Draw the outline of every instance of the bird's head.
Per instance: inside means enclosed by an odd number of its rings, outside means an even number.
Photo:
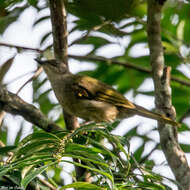
[[[45,60],[45,61],[39,59],[35,59],[38,63],[39,64],[43,67],[45,71],[48,76],[53,75],[60,74],[64,74],[68,72],[68,70],[67,65],[62,62],[60,62],[54,59],[49,60]]]

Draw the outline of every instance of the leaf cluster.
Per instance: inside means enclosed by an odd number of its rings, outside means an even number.
[[[30,182],[40,183],[38,176],[40,174],[44,176],[46,180],[49,180],[46,171],[52,167],[55,169],[60,167],[59,163],[69,163],[79,167],[85,168],[94,178],[92,185],[82,181],[82,175],[81,177],[81,181],[75,181],[75,177],[72,173],[74,182],[69,185],[63,185],[60,189],[65,189],[70,187],[74,187],[78,189],[117,189],[121,190],[126,188],[131,189],[145,189],[145,187],[149,187],[149,189],[170,189],[161,183],[162,176],[155,174],[142,165],[138,164],[135,158],[129,151],[127,146],[128,142],[127,138],[114,135],[109,133],[107,124],[103,123],[98,125],[93,123],[91,124],[85,125],[71,133],[65,131],[54,134],[42,132],[37,132],[30,135],[25,138],[16,146],[11,146],[0,148],[0,152],[5,155],[12,150],[14,154],[8,162],[0,167],[0,176],[2,180],[8,181],[10,186],[15,185],[19,186],[25,190]],[[73,160],[63,159],[66,157],[70,157]],[[137,168],[141,172],[137,175],[136,173]],[[57,186],[56,182],[49,181]],[[111,148],[106,147],[110,144]]]

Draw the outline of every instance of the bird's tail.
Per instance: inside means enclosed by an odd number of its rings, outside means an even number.
[[[171,124],[169,125],[180,127],[181,125],[181,124],[175,121],[174,121],[168,117],[165,116],[157,113],[152,112],[140,106],[136,105],[135,104],[135,108],[133,108],[134,112],[138,113],[137,114],[145,117],[154,119],[161,122]]]

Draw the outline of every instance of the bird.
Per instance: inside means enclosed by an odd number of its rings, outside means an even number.
[[[51,84],[53,90],[58,101],[61,105],[65,111],[71,115],[76,116],[83,119],[87,121],[100,122],[112,122],[118,119],[122,119],[138,115],[156,120],[160,122],[169,124],[173,126],[180,126],[180,123],[177,122],[164,115],[150,111],[141,106],[135,104],[130,101],[123,95],[116,90],[111,86],[91,77],[77,74],[72,74],[69,70],[66,64],[60,61],[54,59],[48,60],[41,60],[38,58],[34,59],[42,66]]]

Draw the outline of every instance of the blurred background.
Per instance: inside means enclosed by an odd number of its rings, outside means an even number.
[[[112,86],[125,95],[129,100],[150,110],[154,110],[154,88],[150,73],[146,71],[151,69],[149,63],[149,51],[147,43],[146,24],[147,15],[146,8],[146,1],[140,0],[130,0],[126,1],[122,0],[115,1],[103,0],[99,4],[94,0],[89,1],[85,0],[69,0],[65,2],[68,14],[67,21],[68,22],[69,66],[72,73],[78,73],[94,77]],[[25,47],[43,50],[43,56],[47,58],[53,58],[52,49],[52,38],[50,17],[50,13],[46,0],[21,0],[13,1],[0,2],[0,58],[2,83],[7,86],[9,91],[16,93],[21,86],[34,75],[34,73],[38,66],[34,60],[40,54],[35,50],[27,50],[21,47]],[[177,112],[177,120],[183,123],[179,131],[179,141],[190,163],[190,141],[189,143],[190,112],[190,40],[189,36],[190,26],[189,14],[190,10],[189,2],[184,0],[168,0],[163,9],[162,26],[162,37],[164,49],[165,64],[172,67],[172,76],[178,80],[171,80],[172,94],[172,100]],[[143,158],[150,160],[154,171],[170,178],[174,178],[172,173],[167,165],[164,155],[160,149],[159,142],[159,136],[156,126],[156,121],[137,116],[117,122],[111,132],[114,134],[125,136],[129,139],[130,145],[130,150],[138,161]],[[35,105],[45,114],[53,120],[64,127],[61,108],[57,101],[45,74],[42,72],[39,77],[26,85],[22,89],[18,95],[27,102]],[[16,144],[20,140],[38,128],[19,116],[14,116],[7,113],[4,118],[1,128],[0,140],[6,144],[11,145]],[[16,47],[7,47],[11,44]],[[6,61],[14,57],[12,61]],[[63,176],[68,175],[66,171]],[[168,184],[172,187],[175,188],[172,184]],[[8,65],[4,71],[5,65]],[[70,179],[66,182],[69,183]]]

